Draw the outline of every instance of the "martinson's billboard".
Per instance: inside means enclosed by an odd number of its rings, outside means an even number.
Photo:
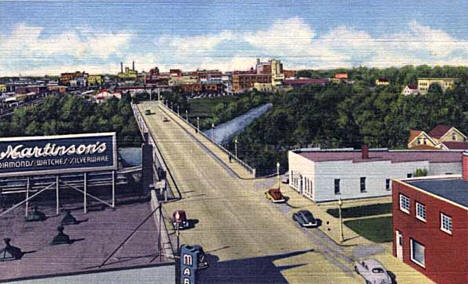
[[[54,174],[108,170],[113,170],[117,169],[117,156],[116,133],[96,133],[94,134],[84,134],[52,136],[19,137],[5,138],[0,138],[0,177]]]

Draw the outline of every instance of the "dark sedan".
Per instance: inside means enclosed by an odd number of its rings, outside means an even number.
[[[292,218],[301,226],[304,227],[314,227],[318,226],[318,222],[316,218],[314,218],[314,217],[310,211],[306,210],[301,210],[293,214]]]

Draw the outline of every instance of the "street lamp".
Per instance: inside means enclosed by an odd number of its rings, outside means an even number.
[[[278,188],[280,188],[280,175],[279,174],[280,164],[278,161],[276,164],[277,169],[278,183]]]
[[[180,117],[179,109],[179,105],[177,105],[177,113]]]
[[[214,141],[214,128],[215,126],[213,122],[211,125],[211,140]]]
[[[338,200],[339,212],[340,231],[340,241],[343,242],[344,240],[343,228],[342,215],[342,207],[343,203],[341,199],[341,196]]]
[[[186,116],[186,120],[188,123],[188,110],[187,109],[185,110]]]
[[[197,118],[197,134],[199,131],[199,127],[200,129],[199,125],[200,121],[198,116]]]
[[[234,141],[235,145],[235,155],[236,159],[238,155],[238,147],[237,149],[238,140],[236,137]]]

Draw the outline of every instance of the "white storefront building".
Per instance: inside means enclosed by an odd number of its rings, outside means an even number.
[[[412,177],[417,169],[426,169],[428,175],[460,174],[462,151],[451,150],[447,151],[439,150],[433,151],[423,150],[419,151],[407,150],[368,149],[363,146],[363,150],[345,149],[322,150],[318,149],[301,149],[288,152],[289,168],[289,185],[306,197],[314,201],[319,202],[343,199],[352,199],[385,196],[391,195],[391,178],[401,179]]]

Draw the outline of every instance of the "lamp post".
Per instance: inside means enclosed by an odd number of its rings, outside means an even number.
[[[343,203],[341,199],[341,196],[338,200],[339,212],[340,231],[340,241],[343,242],[344,240],[343,230],[342,213],[342,207]]]
[[[160,98],[160,90],[161,89],[157,88],[158,100],[159,102]]]
[[[234,141],[235,145],[235,155],[236,159],[238,155],[238,147],[237,149],[238,140],[236,137]]]
[[[179,109],[179,105],[177,105],[177,113],[180,117]]]
[[[280,176],[279,174],[280,164],[278,161],[276,164],[277,170],[278,184],[278,188],[280,188]]]
[[[214,128],[215,126],[213,122],[211,125],[211,140],[214,141]]]
[[[197,133],[199,132],[200,124],[199,126],[200,121],[198,116],[197,119]]]
[[[185,112],[186,116],[186,120],[188,123],[188,111],[186,108]]]

